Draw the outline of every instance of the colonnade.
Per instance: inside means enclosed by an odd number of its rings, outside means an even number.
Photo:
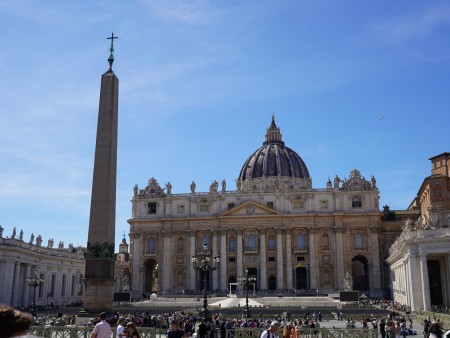
[[[32,305],[34,296],[36,300],[36,305],[46,306],[52,303],[55,305],[61,306],[81,301],[82,299],[82,280],[84,269],[84,262],[78,267],[71,268],[48,265],[39,265],[33,263],[16,260],[9,260],[5,261],[0,261],[0,280],[2,287],[0,291],[0,303],[6,304],[16,307],[27,307]],[[44,279],[43,284],[35,288],[25,283],[28,277],[34,278],[35,277]]]

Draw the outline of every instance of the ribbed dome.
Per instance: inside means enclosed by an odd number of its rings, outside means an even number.
[[[310,178],[308,170],[303,160],[295,151],[285,146],[279,129],[275,123],[275,117],[272,115],[272,122],[266,133],[265,140],[262,147],[258,149],[247,159],[240,172],[239,179],[242,181],[265,177],[285,177],[306,179]]]

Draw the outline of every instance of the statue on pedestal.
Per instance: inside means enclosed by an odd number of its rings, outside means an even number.
[[[353,279],[351,275],[347,272],[345,276],[344,281],[345,291],[351,291],[353,288]]]

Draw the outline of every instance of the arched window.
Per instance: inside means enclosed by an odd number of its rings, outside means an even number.
[[[304,250],[305,248],[305,238],[303,234],[297,234],[296,237],[295,248],[298,250]]]
[[[322,237],[322,250],[327,250],[331,249],[329,247],[329,238],[328,234],[323,234]]]
[[[210,249],[209,245],[208,236],[206,235],[204,235],[201,240],[200,243],[200,249],[203,249],[205,245]]]
[[[250,234],[247,239],[247,250],[251,251],[255,251],[257,249],[256,242],[256,236],[254,234]]]
[[[358,233],[355,234],[354,239],[354,245],[355,249],[364,249],[364,239],[363,234],[362,234],[358,232]]]
[[[153,237],[149,237],[147,243],[147,253],[152,254],[156,254],[156,242],[154,238]]]

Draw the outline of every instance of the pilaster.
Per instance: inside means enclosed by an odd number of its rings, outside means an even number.
[[[259,233],[260,243],[260,249],[259,262],[260,266],[259,279],[259,285],[261,290],[267,290],[267,262],[266,245],[266,241],[265,230],[263,229],[258,229]]]

